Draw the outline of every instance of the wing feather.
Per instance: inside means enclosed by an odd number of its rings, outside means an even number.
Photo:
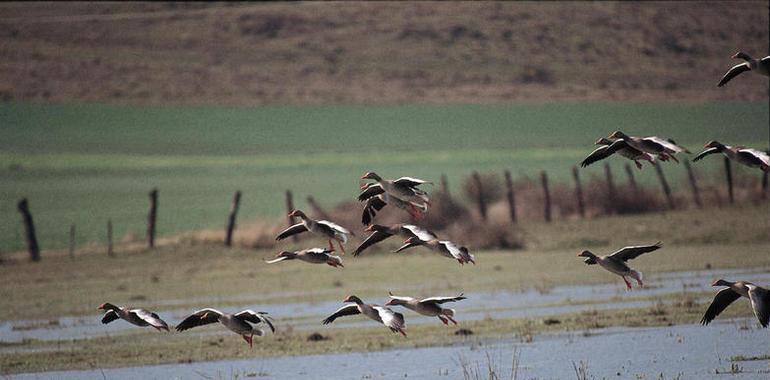
[[[770,291],[756,286],[757,285],[748,285],[749,289],[749,296],[754,313],[763,327],[767,328],[770,323]]]
[[[693,158],[693,162],[698,161],[705,157],[705,156],[717,153],[719,153],[717,148],[710,148],[703,151],[697,155]]]
[[[724,86],[728,82],[733,78],[738,75],[746,71],[752,70],[751,69],[748,63],[749,62],[745,62],[732,67],[721,79],[717,86],[720,87]]]
[[[721,313],[725,309],[732,303],[740,297],[740,295],[729,288],[725,288],[717,293],[712,302],[705,313],[701,321],[701,325],[707,325]]]
[[[255,324],[264,323],[268,325],[272,332],[275,332],[275,328],[271,321],[266,312],[256,312],[252,310],[248,309],[237,313],[233,316],[242,320]]]
[[[662,247],[661,241],[652,245],[640,246],[631,246],[625,247],[619,250],[608,256],[614,259],[622,261],[627,261],[635,258],[645,253],[651,252],[656,250]]]
[[[462,292],[460,295],[452,297],[434,297],[426,298],[420,301],[422,303],[429,303],[442,304],[448,302],[454,302],[466,299],[466,296],[465,298]]]
[[[217,322],[219,318],[223,313],[215,309],[210,308],[206,308],[195,312],[186,318],[180,323],[176,326],[176,330],[181,332],[192,328]],[[202,317],[206,314],[206,318]]]
[[[324,325],[329,324],[333,322],[339,317],[360,314],[360,312],[356,304],[351,304],[343,306],[334,313],[322,321]]]
[[[307,227],[302,223],[298,223],[289,227],[280,233],[279,234],[276,238],[276,240],[281,240],[293,235],[308,231]]]
[[[128,311],[132,313],[152,326],[156,328],[168,330],[168,326],[166,322],[161,319],[157,314],[144,309],[132,309]]]
[[[103,324],[107,324],[116,320],[120,318],[118,314],[114,310],[110,309],[105,312],[101,321]]]
[[[380,231],[375,231],[360,244],[353,253],[353,256],[357,256],[362,252],[369,247],[386,239],[392,235],[386,232]]]

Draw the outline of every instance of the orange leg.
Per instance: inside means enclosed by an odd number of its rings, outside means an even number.
[[[449,316],[445,317],[448,319],[452,322],[453,322],[454,326],[455,325],[459,324],[451,317]]]
[[[623,276],[622,277],[626,285],[628,290],[631,290],[632,288],[630,282],[625,278],[627,277]]]
[[[441,321],[442,322],[444,323],[442,324],[448,325],[448,323],[447,319],[443,318],[445,317],[439,316],[438,317]]]
[[[248,343],[250,348],[253,348],[253,335],[242,335],[243,339]]]
[[[346,253],[342,244],[339,240],[338,243],[338,244],[343,254],[345,254]]]
[[[334,251],[335,250],[332,243],[332,242],[331,238],[328,242],[329,244],[329,249],[330,251]]]
[[[635,160],[634,159],[635,164],[640,171],[642,168],[642,164],[639,162]]]

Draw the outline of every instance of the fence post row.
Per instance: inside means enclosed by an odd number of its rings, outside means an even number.
[[[32,216],[29,210],[28,201],[26,198],[22,198],[17,204],[17,209],[22,215],[25,232],[25,238],[31,261],[40,261],[40,251],[37,240]]]
[[[731,163],[728,157],[724,157],[725,170],[728,194],[729,203],[734,204],[733,181]]]
[[[606,213],[610,214],[614,213],[615,209],[616,195],[616,190],[611,170],[609,164],[605,163],[604,167],[607,186],[608,198],[608,202],[605,203],[606,206],[605,211]]]
[[[684,164],[687,172],[688,178],[693,196],[694,202],[698,208],[702,208],[702,204],[699,193],[699,189],[697,183],[694,173],[688,160],[684,160]]]
[[[292,193],[290,190],[286,190],[285,193],[285,198],[287,213],[287,215],[294,211],[293,198]],[[287,216],[287,221],[289,226],[291,226],[295,224],[296,223],[295,218],[291,216]],[[292,235],[292,240],[297,243],[298,238],[296,235]]]
[[[112,257],[114,255],[113,248],[113,227],[112,223],[110,219],[108,219],[107,224],[107,252],[108,256]]]
[[[157,204],[158,196],[158,192],[157,188],[153,188],[149,193],[150,201],[150,207],[148,215],[147,238],[148,248],[154,248],[156,228]]]
[[[75,225],[71,223],[69,231],[69,255],[70,259],[74,259],[75,247]]]
[[[543,188],[544,194],[544,218],[546,222],[551,222],[552,218],[551,217],[551,199],[549,190],[548,185],[548,180],[546,172],[542,170],[541,175],[541,183]]]
[[[517,219],[516,212],[515,200],[515,196],[511,174],[509,170],[505,170],[504,174],[506,185],[507,193],[506,191],[507,202],[508,200],[510,218],[512,223],[516,223]]]
[[[671,209],[675,209],[674,204],[670,188],[662,171],[659,161],[656,161],[654,165],[656,170],[656,173],[661,184],[662,188],[667,200],[668,208]]]
[[[635,195],[639,195],[639,189],[634,176],[633,170],[630,164],[626,163],[624,166],[626,172],[628,177],[628,181]]]
[[[477,171],[473,171],[472,176],[476,188],[477,196],[477,200],[479,212],[483,221],[487,221],[487,210],[486,201],[484,198],[482,184],[479,173]]]
[[[235,224],[241,196],[241,191],[236,191],[233,198],[226,228],[225,243],[226,247],[231,247],[232,243],[232,237]]]
[[[579,214],[581,218],[585,218],[585,206],[583,197],[582,186],[580,180],[578,169],[575,165],[572,168],[572,172],[575,183],[575,194],[577,202],[578,210]]]

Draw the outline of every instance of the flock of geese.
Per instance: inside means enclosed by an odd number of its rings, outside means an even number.
[[[377,213],[389,204],[408,213],[414,223],[423,218],[431,204],[428,193],[419,187],[432,182],[410,177],[387,180],[372,172],[367,172],[360,179],[373,181],[363,185],[358,200],[364,203],[361,221],[371,233],[351,254],[357,256],[370,247],[392,236],[398,236],[404,239],[403,245],[394,252],[420,246],[463,264],[470,263],[475,264],[475,258],[466,247],[451,241],[440,239],[435,233],[413,224],[398,224],[387,226],[372,223]],[[383,325],[393,332],[406,336],[404,315],[394,311],[389,306],[401,306],[424,316],[436,317],[447,326],[450,321],[456,325],[455,310],[443,307],[444,303],[462,301],[465,296],[417,298],[389,294],[389,301],[382,306],[363,302],[359,297],[352,295],[343,300],[344,305],[322,321],[324,325],[333,323],[337,318],[361,314]],[[348,229],[327,220],[314,220],[298,209],[288,215],[301,221],[278,233],[277,241],[306,232],[319,236],[328,241],[328,248],[313,248],[296,251],[282,251],[265,263],[272,264],[289,260],[297,260],[312,264],[326,264],[333,267],[344,267],[340,256],[334,255],[336,242],[341,252],[345,253],[344,246],[353,234]],[[604,138],[597,139],[596,144],[600,146],[581,162],[584,167],[617,153],[642,168],[640,161],[678,161],[677,154],[690,152],[672,140],[655,136],[636,137],[617,131]],[[175,329],[180,332],[196,327],[216,323],[241,336],[252,348],[254,336],[262,336],[266,333],[259,326],[264,324],[274,333],[273,319],[267,313],[244,310],[230,315],[212,308],[203,308],[186,317]],[[706,326],[732,303],[743,296],[749,300],[755,315],[764,328],[770,323],[770,291],[748,282],[732,282],[721,279],[711,285],[725,287],[717,293],[700,322]],[[622,278],[628,289],[633,289],[629,277],[643,288],[643,276],[641,272],[628,266],[627,261],[662,248],[662,243],[650,245],[625,247],[609,255],[599,256],[586,250],[578,254],[587,265],[596,265]],[[722,153],[731,160],[766,172],[770,171],[770,159],[767,154],[755,149],[728,146],[712,140],[692,161],[697,161],[708,155]],[[101,322],[105,324],[122,319],[134,325],[168,331],[170,326],[155,313],[141,308],[119,307],[110,303],[104,303],[97,308],[105,311]],[[770,72],[770,56],[757,60],[740,51],[732,57],[747,61],[731,68],[718,83],[719,88],[741,73],[749,71],[768,76]]]

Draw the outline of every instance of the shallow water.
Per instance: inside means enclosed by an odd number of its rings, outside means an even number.
[[[696,325],[685,325],[655,328],[618,328],[581,332],[537,335],[532,343],[522,343],[509,339],[481,342],[469,340],[465,343],[442,347],[392,350],[368,353],[354,353],[253,359],[80,371],[67,371],[14,375],[11,379],[109,379],[138,378],[149,379],[196,378],[219,379],[251,377],[267,379],[301,378],[306,379],[345,379],[462,378],[462,362],[466,362],[471,370],[480,368],[485,379],[489,355],[493,367],[502,378],[509,378],[512,366],[512,353],[516,350],[519,354],[518,378],[557,379],[576,378],[573,363],[579,367],[583,362],[590,378],[647,379],[667,378],[698,379],[753,379],[770,378],[769,360],[737,362],[743,373],[724,375],[716,374],[716,370],[730,371],[730,358],[736,355],[753,356],[770,354],[770,332],[766,329],[760,329],[753,319],[721,320],[707,327]]]
[[[651,306],[655,301],[637,299],[641,297],[660,297],[676,293],[709,291],[711,282],[716,276],[739,277],[760,283],[770,282],[770,274],[742,269],[732,270],[710,270],[687,272],[672,272],[653,275],[645,281],[646,288],[627,291],[621,280],[608,284],[569,286],[554,287],[546,292],[531,290],[516,292],[507,290],[479,293],[466,293],[467,299],[447,306],[456,309],[458,322],[491,318],[496,319],[522,317],[533,317],[564,314],[593,309],[600,310]],[[84,339],[124,333],[137,328],[121,320],[105,325],[100,323],[101,313],[91,316],[65,317],[49,320],[33,320],[0,322],[0,342],[20,342],[26,339],[47,340]],[[321,326],[320,321],[343,305],[337,301],[260,305],[245,303],[238,307],[222,308],[226,313],[247,309],[267,311],[274,317],[278,328],[292,328],[298,330],[315,330],[331,328],[347,328],[371,325],[370,321],[358,318],[343,318],[328,326]],[[184,318],[194,310],[186,309],[158,310],[159,315],[171,324]],[[440,323],[437,318],[422,317],[407,310],[399,310],[406,315],[407,325],[427,323]],[[227,334],[225,330],[209,331],[204,329],[186,334]],[[10,346],[0,348],[0,352],[11,352],[24,348]],[[234,296],[233,300],[249,300],[247,296]],[[165,304],[178,305],[181,300],[170,300]],[[292,316],[292,321],[280,321],[283,316]],[[369,301],[384,303],[386,298]],[[623,295],[621,301],[616,298]]]

